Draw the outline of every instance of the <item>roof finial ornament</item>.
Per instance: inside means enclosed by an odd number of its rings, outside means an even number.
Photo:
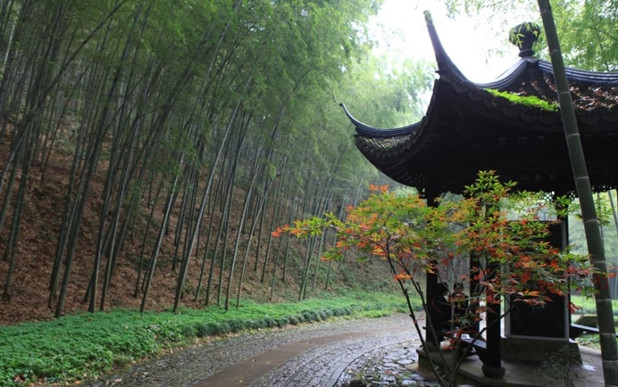
[[[519,56],[523,58],[534,56],[533,46],[539,39],[541,29],[536,23],[526,22],[516,26],[510,30],[509,41],[520,48]]]

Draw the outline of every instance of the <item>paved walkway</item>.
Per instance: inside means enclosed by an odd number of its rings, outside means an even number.
[[[301,326],[239,334],[205,343],[201,345],[134,368],[122,374],[109,376],[91,385],[98,386],[108,385],[119,386],[232,386],[236,385],[273,386],[324,386],[343,385],[352,379],[365,362],[375,362],[374,357],[382,358],[389,348],[397,348],[401,354],[401,362],[410,362],[420,344],[409,317],[401,313],[388,317],[372,319],[327,321],[317,324],[306,324]],[[408,349],[407,353],[401,353],[401,348]]]
[[[388,317],[372,319],[329,321],[286,328],[245,333],[213,340],[149,363],[137,366],[122,374],[112,375],[89,385],[96,386],[175,386],[224,387],[232,386],[281,387],[309,386],[320,387],[335,386],[340,387],[347,386],[358,374],[373,375],[373,385],[400,385],[437,386],[436,382],[424,373],[415,372],[418,359],[416,349],[420,347],[420,341],[408,316],[400,314]],[[560,386],[565,384],[560,375],[541,370],[538,363],[502,361],[507,373],[503,380],[490,380],[490,384],[498,386]],[[576,386],[603,386],[603,376],[599,351],[582,348],[582,365],[573,370]],[[465,360],[461,370],[477,381],[487,382],[482,375],[480,362],[475,355]]]

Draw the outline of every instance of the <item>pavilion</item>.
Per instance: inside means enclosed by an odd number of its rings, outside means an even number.
[[[465,185],[472,183],[480,170],[495,170],[503,180],[517,182],[516,189],[545,192],[551,195],[575,195],[576,189],[560,114],[551,63],[534,57],[533,47],[541,28],[530,24],[523,24],[513,29],[519,39],[510,39],[520,48],[519,59],[495,81],[488,83],[475,83],[465,77],[445,52],[430,16],[426,14],[427,26],[435,54],[439,78],[435,81],[429,106],[422,120],[408,126],[392,129],[375,128],[358,121],[342,106],[356,129],[355,141],[359,150],[374,166],[397,182],[416,188],[430,203],[445,192],[462,193]],[[597,192],[618,188],[618,73],[604,73],[566,68],[592,189]],[[549,319],[554,320],[557,314],[563,326],[554,337],[547,338],[547,333],[524,332],[501,341],[502,331],[487,332],[487,350],[492,353],[489,363],[485,362],[486,376],[501,378],[504,372],[501,365],[505,345],[514,345],[518,352],[535,344],[517,339],[546,339],[543,343],[558,339],[569,340],[570,316],[564,303]],[[523,104],[510,98],[506,95],[537,97],[542,103]],[[565,222],[557,231],[557,246],[567,241]],[[436,279],[428,278],[427,297],[431,296]]]

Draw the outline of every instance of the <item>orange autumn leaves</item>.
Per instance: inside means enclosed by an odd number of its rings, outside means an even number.
[[[389,186],[387,185],[376,185],[370,184],[369,186],[369,190],[372,192],[385,193],[389,191]]]
[[[543,210],[538,204],[522,211],[519,219],[509,219],[507,215],[511,205],[513,183],[501,183],[493,171],[480,173],[476,181],[465,189],[468,195],[466,199],[443,201],[436,207],[427,206],[425,200],[416,194],[405,194],[390,192],[387,186],[370,186],[372,194],[358,206],[348,208],[346,219],[340,219],[331,213],[309,219],[295,221],[292,226],[287,225],[277,229],[272,235],[279,236],[285,233],[301,238],[320,234],[326,230],[332,230],[337,236],[337,243],[324,254],[326,259],[340,258],[342,251],[353,249],[360,256],[387,260],[391,265],[395,280],[404,281],[412,279],[415,274],[435,271],[438,263],[446,268],[472,253],[479,257],[484,267],[477,268],[477,280],[494,294],[497,301],[500,296],[514,296],[531,303],[542,303],[547,301],[546,293],[563,294],[570,287],[589,289],[586,281],[591,271],[587,257],[577,256],[568,251],[562,252],[552,247],[545,241],[549,234],[547,222],[540,222],[534,209]]]

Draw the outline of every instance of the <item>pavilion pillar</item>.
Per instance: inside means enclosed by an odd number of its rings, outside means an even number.
[[[432,300],[435,294],[436,288],[438,283],[438,279],[437,268],[435,273],[426,272],[426,301],[429,307],[430,300]],[[428,322],[427,324],[426,329],[426,334],[425,339],[428,344],[436,343],[436,340],[430,327]],[[426,314],[427,315],[429,314],[427,309]],[[436,344],[439,346],[439,343]]]
[[[502,378],[505,374],[505,370],[502,366],[501,361],[501,323],[500,319],[501,313],[501,307],[500,303],[490,303],[486,301],[486,321],[487,326],[486,333],[486,356],[484,357],[482,369],[483,373],[486,377],[498,379]],[[492,273],[499,269],[499,264],[490,264],[487,272]],[[493,295],[490,289],[486,287],[486,300]]]
[[[489,287],[481,287],[477,279],[474,288],[470,287],[472,296],[472,288],[477,295],[485,291],[485,304],[486,308],[485,319],[486,329],[485,333],[486,343],[486,352],[482,360],[483,364],[482,369],[483,374],[488,378],[499,379],[504,378],[505,370],[502,366],[502,358],[501,345],[502,337],[501,314],[501,303],[491,303],[487,300],[493,299],[495,295]],[[486,281],[492,281],[494,274],[501,269],[499,263],[487,263],[487,276]],[[480,270],[480,256],[474,253],[470,253],[470,270]],[[471,272],[473,280],[478,276]]]
[[[481,264],[479,255],[471,250],[469,260],[469,278],[470,300],[475,303],[470,306],[472,311],[476,314],[476,309],[479,307],[478,302],[473,301],[476,300],[480,300],[483,292],[483,288],[480,283],[479,278],[480,273],[481,269]],[[478,321],[474,323],[474,328],[477,332],[480,331],[480,325]]]
[[[426,272],[426,279],[425,300],[429,308],[429,303],[433,298],[435,294],[438,282],[437,262],[434,261],[435,272]],[[425,340],[429,345],[437,342],[429,325],[427,322],[425,333]],[[436,201],[437,195],[432,194],[427,194],[427,206],[436,207],[440,204]],[[428,310],[426,310],[426,315],[428,315]],[[439,346],[439,342],[436,344]]]

